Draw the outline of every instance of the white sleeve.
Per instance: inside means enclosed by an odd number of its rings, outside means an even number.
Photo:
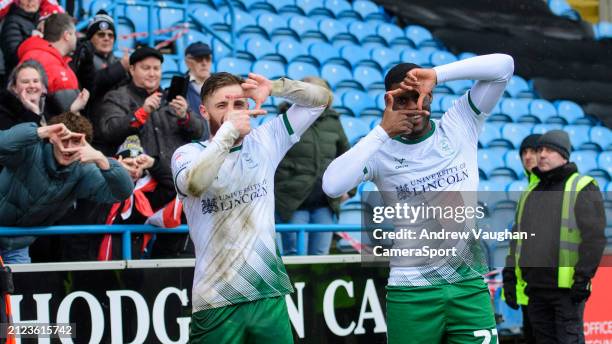
[[[495,106],[502,95],[508,82],[512,76],[514,69],[514,63],[511,56],[503,54],[492,54],[472,58],[436,67],[435,68],[438,83],[456,80],[468,79],[477,81],[468,93],[456,101],[442,118],[441,123],[442,127],[451,132],[454,131],[458,137],[468,137],[472,143],[477,144],[479,134],[484,123],[485,117]]]
[[[275,167],[277,166],[291,147],[300,140],[301,135],[312,125],[324,110],[326,106],[314,107],[306,107],[295,104],[288,109],[286,114],[279,115],[274,119],[253,130],[250,135],[252,139],[259,143],[266,152]]]
[[[504,92],[506,85],[513,75],[514,69],[514,62],[511,56],[503,54],[491,54],[471,58],[436,67],[434,67],[437,77],[437,82],[442,83],[455,80],[478,80],[469,92],[471,103],[475,112],[480,112],[489,113],[495,106],[497,102]]]
[[[172,163],[172,171],[176,189],[181,198],[192,196],[198,197],[209,188],[217,177],[220,169],[227,156],[231,147],[239,136],[239,132],[230,121],[226,121],[219,129],[213,138],[203,150],[194,153],[193,144],[184,146],[180,148],[173,154]]]
[[[368,135],[363,138],[354,146],[331,163],[326,170],[323,176],[322,185],[323,190],[329,197],[336,198],[347,192],[357,186],[362,180],[371,180],[376,174],[373,160],[371,159],[375,154],[390,138],[383,128],[379,125],[372,130]]]

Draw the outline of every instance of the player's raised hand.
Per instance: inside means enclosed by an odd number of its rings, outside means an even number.
[[[382,121],[380,125],[387,133],[390,137],[394,137],[398,135],[409,135],[412,133],[414,126],[412,119],[422,116],[428,115],[428,111],[420,110],[394,109],[394,95],[398,95],[405,91],[401,89],[395,89],[397,90],[390,91],[385,94],[385,109]]]
[[[400,84],[400,89],[407,91],[416,91],[419,95],[417,103],[417,109],[422,111],[424,101],[427,96],[431,94],[437,83],[437,76],[434,69],[428,69],[416,68],[409,71],[406,76]]]
[[[250,98],[255,101],[255,109],[260,110],[262,104],[266,101],[267,97],[271,95],[272,89],[272,82],[263,76],[253,73],[249,73],[247,78],[244,83],[240,84],[244,92],[244,97]]]
[[[267,111],[260,109],[249,110],[248,108],[239,109],[235,109],[235,101],[239,99],[244,99],[243,95],[229,95],[225,97],[228,99],[228,103],[227,112],[224,121],[230,121],[239,132],[241,138],[247,135],[251,130],[250,124],[250,120],[251,116],[265,115]]]

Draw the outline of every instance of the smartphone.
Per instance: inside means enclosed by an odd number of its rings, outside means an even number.
[[[187,94],[188,80],[186,77],[180,76],[172,76],[171,84],[168,90],[167,97],[167,101],[170,102],[178,96],[186,97]]]

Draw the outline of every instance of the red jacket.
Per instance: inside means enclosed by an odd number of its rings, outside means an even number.
[[[31,59],[40,63],[43,67],[47,75],[48,81],[48,101],[51,101],[50,106],[57,107],[55,113],[50,113],[53,115],[63,111],[67,111],[79,92],[79,86],[77,77],[69,65],[70,57],[63,57],[60,52],[47,41],[37,36],[32,36],[26,40],[19,46],[17,54],[19,59],[19,63]]]

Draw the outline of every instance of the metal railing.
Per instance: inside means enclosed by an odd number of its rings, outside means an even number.
[[[123,259],[130,260],[132,256],[131,236],[134,233],[184,234],[188,233],[188,229],[187,225],[182,225],[176,228],[170,229],[157,227],[150,225],[76,225],[72,226],[27,227],[0,227],[0,236],[35,236],[58,235],[93,234],[122,234],[122,251]],[[276,229],[278,233],[289,232],[297,232],[297,254],[302,255],[306,254],[305,238],[305,233],[310,232],[334,232],[338,231],[353,232],[361,231],[362,227],[359,225],[351,225],[339,224],[333,225],[325,224],[277,224]]]

